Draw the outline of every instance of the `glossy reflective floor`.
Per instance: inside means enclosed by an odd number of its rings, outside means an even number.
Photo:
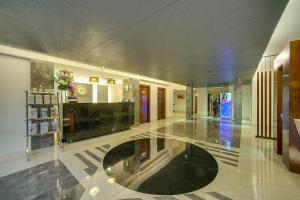
[[[165,127],[160,128],[155,131],[162,133],[182,137],[186,137],[222,145],[230,147],[234,147],[239,148],[240,146],[241,130],[241,126],[232,126],[232,124],[227,122],[220,122],[219,120],[211,119],[200,118],[196,118],[193,122],[189,122],[185,121],[178,122]]]
[[[130,130],[110,135],[95,138],[66,145],[64,152],[59,148],[48,148],[36,151],[32,155],[32,160],[27,162],[23,152],[18,153],[4,157],[0,157],[0,199],[45,199],[120,200],[226,200],[234,199],[243,200],[299,200],[300,192],[300,175],[289,172],[283,163],[281,156],[274,151],[275,144],[274,140],[259,139],[255,137],[256,129],[245,122],[241,127],[230,124],[222,124],[218,121],[207,118],[199,118],[186,123],[184,114],[177,114],[173,117],[165,120],[155,121],[135,127]],[[158,145],[150,147],[150,154],[140,154],[141,168],[145,166],[150,169],[147,173],[153,175],[161,170],[154,173],[150,170],[155,170],[155,166],[165,165],[162,163],[167,161],[165,155],[158,158],[158,162],[151,163],[148,158],[154,156],[156,152],[163,152],[163,139],[181,141],[202,148],[213,156],[218,165],[218,172],[213,181],[203,187],[188,193],[168,195],[149,194],[130,189],[118,183],[118,177],[123,176],[112,167],[110,173],[108,167],[104,168],[106,157],[112,150],[125,143],[138,140],[154,141],[149,143]],[[133,166],[129,159],[128,163],[121,160],[120,171],[128,166]],[[158,188],[163,184],[150,183]],[[119,155],[132,155],[131,151]],[[111,161],[115,167],[119,165]],[[180,186],[185,187],[184,182]],[[172,175],[176,177],[177,173]]]
[[[164,195],[172,195],[192,192],[201,188],[213,181],[217,174],[218,170],[218,164],[212,155],[205,150],[193,144],[177,140],[160,138],[154,139],[149,138],[147,139],[140,139],[127,142],[116,147],[107,153],[103,161],[104,169],[108,175],[117,183],[123,186],[136,191],[149,194]]]
[[[68,170],[59,159],[53,161],[47,162],[31,168],[12,174],[5,176],[0,178],[0,199],[7,200],[11,199],[12,200],[39,199],[79,199],[82,195],[84,191],[83,186],[79,182]]]

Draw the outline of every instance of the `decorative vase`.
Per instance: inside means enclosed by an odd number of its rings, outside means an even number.
[[[67,95],[67,91],[65,90],[60,90],[60,102],[62,103],[66,103]]]

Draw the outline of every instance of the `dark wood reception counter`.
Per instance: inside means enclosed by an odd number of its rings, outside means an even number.
[[[63,104],[63,137],[64,141],[69,142],[74,142],[95,137],[101,136],[113,133],[130,129],[130,126],[133,125],[134,119],[134,103],[128,102],[121,102],[117,103],[67,103]]]

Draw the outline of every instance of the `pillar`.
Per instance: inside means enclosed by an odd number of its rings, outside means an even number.
[[[140,123],[140,83],[138,79],[124,79],[123,82],[123,100],[125,101],[129,101],[134,102],[134,126],[138,126]]]
[[[194,97],[193,92],[194,94],[193,89],[193,84],[188,84],[186,88],[186,120],[192,120],[193,118],[193,99]]]
[[[197,115],[202,116],[208,116],[208,88],[206,87],[200,87],[196,89],[198,95],[197,110],[198,108],[197,112]]]
[[[234,82],[234,123],[240,125],[242,124],[242,81],[239,79]]]

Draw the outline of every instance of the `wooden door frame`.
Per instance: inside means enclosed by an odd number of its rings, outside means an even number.
[[[157,100],[158,98],[159,90],[163,90],[164,97],[163,100],[164,98],[163,105],[163,115],[162,119],[166,119],[166,88],[158,87],[157,90]],[[159,115],[158,112],[157,112],[157,119],[159,119],[158,116]],[[157,111],[158,111],[158,103],[157,105]]]
[[[151,89],[150,85],[140,84],[139,88],[140,86],[140,113],[141,111],[141,87],[145,87],[148,88],[149,94],[148,92],[147,101],[147,105],[148,109],[147,116],[147,123],[151,122],[150,121],[150,111],[151,113],[150,108],[150,101]],[[141,122],[141,118],[140,117],[140,122],[141,124],[144,123],[146,122]]]

